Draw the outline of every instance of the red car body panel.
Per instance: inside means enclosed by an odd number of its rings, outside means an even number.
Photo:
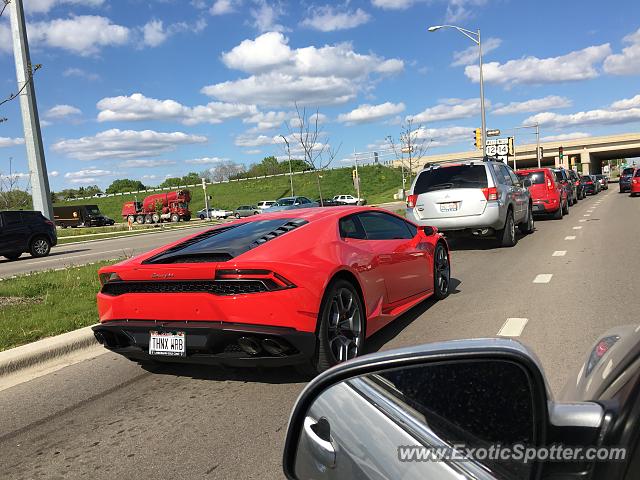
[[[355,278],[361,291],[367,319],[366,336],[370,335],[433,293],[433,253],[437,242],[446,242],[440,234],[427,235],[420,230],[413,239],[383,240],[362,240],[340,237],[339,219],[352,214],[369,211],[386,211],[368,207],[332,207],[302,209],[271,213],[232,222],[225,226],[272,219],[302,219],[309,222],[224,262],[207,263],[146,264],[142,262],[201,234],[195,234],[134,258],[100,269],[100,275],[115,273],[123,281],[176,281],[213,280],[220,271],[243,270],[256,270],[273,272],[296,287],[282,290],[232,295],[215,295],[208,293],[130,293],[114,296],[101,292],[96,296],[101,325],[122,321],[163,322],[218,322],[224,326],[235,324],[289,328],[299,332],[315,333],[324,292],[335,275],[345,273]]]
[[[547,168],[535,168],[531,169],[520,169],[515,172],[520,176],[527,176],[532,173],[541,172],[544,174],[544,183],[533,183],[529,188],[534,208],[534,213],[551,213],[557,211],[567,199],[567,193],[560,183],[556,181],[555,175],[551,169]]]
[[[636,168],[631,179],[630,191],[632,195],[640,194],[640,168]]]

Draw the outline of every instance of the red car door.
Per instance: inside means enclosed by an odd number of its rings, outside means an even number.
[[[366,232],[367,240],[373,250],[374,260],[379,266],[379,270],[383,276],[387,292],[388,304],[393,304],[433,288],[433,275],[429,260],[429,255],[415,228],[399,217],[383,212],[368,212],[357,215]]]

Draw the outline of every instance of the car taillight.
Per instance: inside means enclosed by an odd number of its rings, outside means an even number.
[[[281,275],[269,270],[247,269],[224,269],[222,270],[217,270],[215,276],[215,281],[233,281],[237,282],[248,281],[259,281],[263,283],[267,289],[271,291],[292,288],[297,286]]]
[[[491,187],[489,188],[482,188],[482,191],[487,201],[494,201],[498,199],[498,195],[497,188],[495,187]]]
[[[586,183],[587,185],[591,185],[594,183],[591,181],[587,181]]]
[[[123,280],[116,274],[118,273],[110,272],[106,272],[102,273],[99,273],[99,278],[101,286],[102,286],[109,282],[114,281],[119,281]]]
[[[632,181],[632,183],[637,184],[638,182],[638,180],[634,178]]]
[[[553,190],[554,186],[552,180],[549,178],[547,178],[546,185],[548,190]]]
[[[45,220],[45,222],[46,224],[51,226],[55,226],[55,223],[53,221],[49,220]]]
[[[407,198],[407,207],[410,208],[414,208],[417,202],[418,195],[409,195]]]

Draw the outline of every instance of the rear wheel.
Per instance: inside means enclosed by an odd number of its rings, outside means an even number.
[[[136,223],[140,224],[144,224],[144,221],[145,219],[143,215],[138,215],[136,218]]]
[[[144,218],[144,222],[147,224],[151,224],[153,223],[153,219],[151,215],[152,214],[146,214]]]
[[[161,218],[159,214],[158,213],[154,213],[152,216],[152,219],[153,223],[159,223],[161,220]]]
[[[316,355],[313,361],[313,370],[317,373],[322,372],[337,364],[362,354],[364,350],[365,332],[365,312],[359,295],[352,283],[346,280],[340,279],[330,284],[325,295],[320,309],[318,334]],[[309,373],[307,368],[303,368],[305,372]]]
[[[170,217],[171,222],[172,222],[176,223],[180,221],[180,216],[176,213],[172,213]]]
[[[51,246],[49,240],[45,237],[36,237],[31,241],[30,248],[30,252],[32,256],[37,258],[46,256],[49,254]]]
[[[505,225],[503,229],[498,231],[497,235],[499,243],[501,247],[512,247],[516,245],[517,241],[515,230],[515,224],[512,210],[508,210]]]
[[[533,206],[529,205],[527,218],[526,221],[518,225],[519,230],[524,234],[528,234],[533,233],[534,229],[534,220],[533,216],[532,207]]]
[[[434,295],[436,299],[441,300],[445,298],[449,295],[450,281],[450,265],[447,251],[442,243],[437,243],[434,255],[434,270],[433,274],[434,282]]]
[[[564,215],[568,215],[569,213],[569,206],[568,201],[569,200],[565,201],[563,208],[563,213]]]
[[[127,222],[130,223],[134,223],[135,219],[134,215],[129,215],[127,218]]]
[[[564,215],[563,213],[564,209],[562,205],[554,212],[553,217],[553,219],[557,220],[561,220],[562,219]]]

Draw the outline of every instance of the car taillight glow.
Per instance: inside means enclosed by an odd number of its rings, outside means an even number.
[[[487,201],[494,201],[498,199],[497,187],[491,187],[489,188],[482,188],[482,191]]]
[[[112,272],[105,272],[99,274],[99,278],[101,286],[102,286],[109,282],[114,281],[119,281],[123,280],[117,275],[119,274]]]
[[[594,183],[591,181],[587,181],[586,183],[587,185],[591,185]]]
[[[634,178],[632,181],[632,183],[637,184],[638,182],[639,181]]]
[[[55,226],[55,223],[53,221],[49,220],[45,220],[45,222],[46,224],[51,226]]]
[[[407,207],[410,208],[414,208],[416,204],[418,196],[419,195],[409,195],[407,198]]]
[[[225,269],[225,270],[216,270],[215,280],[235,280],[239,281],[246,280],[269,280],[273,282],[277,289],[293,288],[295,285],[281,275],[272,271],[266,270],[242,269]]]

